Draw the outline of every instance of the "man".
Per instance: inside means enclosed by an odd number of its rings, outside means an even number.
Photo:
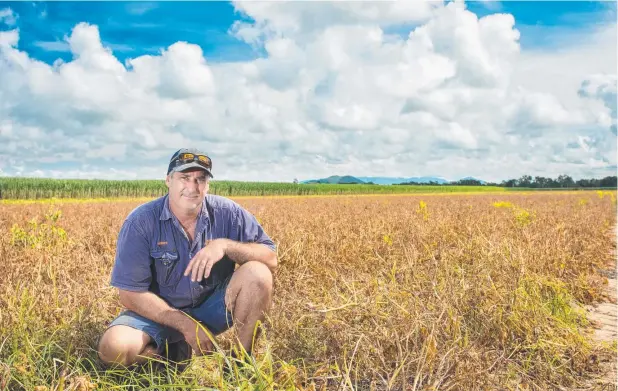
[[[113,320],[101,338],[98,348],[99,356],[104,363],[128,366],[143,363],[150,357],[165,356],[172,361],[179,362],[191,357],[191,348],[199,355],[212,351],[214,346],[203,327],[216,336],[234,325],[239,341],[250,355],[257,321],[262,321],[271,304],[273,284],[272,274],[277,266],[276,246],[253,216],[236,203],[224,197],[208,194],[209,180],[213,177],[211,160],[207,155],[196,149],[180,149],[171,158],[167,171],[166,184],[169,190],[167,195],[140,206],[131,212],[125,220],[118,236],[116,256],[110,284],[118,289],[120,301],[128,309]]]

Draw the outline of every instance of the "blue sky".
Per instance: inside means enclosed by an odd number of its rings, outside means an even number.
[[[516,22],[515,26],[521,33],[520,43],[523,49],[540,49],[565,44],[563,37],[568,34],[570,40],[580,33],[585,33],[609,22],[616,22],[616,1],[559,1],[553,0],[551,1],[515,1],[493,2],[469,2],[469,9],[481,17],[490,13],[501,12],[512,14]],[[582,34],[579,36],[585,39],[586,35]]]
[[[200,45],[208,61],[242,61],[258,57],[262,52],[228,34],[229,29],[236,20],[252,20],[235,10],[233,3],[219,1],[161,2],[33,2],[20,1],[1,3],[3,7],[9,6],[18,15],[17,26],[20,30],[20,47],[33,57],[51,64],[59,57],[68,62],[71,58],[68,46],[63,40],[78,22],[87,22],[98,26],[104,43],[110,46],[120,61],[144,54],[154,54],[177,41],[185,41]],[[516,21],[515,27],[522,33],[520,40],[523,49],[541,49],[563,44],[565,35],[572,39],[579,32],[587,31],[616,18],[616,3],[607,1],[598,2],[568,1],[511,1],[501,2],[491,1],[487,2],[468,2],[468,8],[480,17],[490,14],[504,12],[513,14]],[[402,27],[400,32],[405,35],[411,29]]]
[[[159,178],[172,151],[188,145],[201,147],[214,158],[216,179],[275,181],[326,177],[332,175],[463,178],[470,176],[490,181],[529,175],[586,177],[616,174],[616,2],[539,1],[467,2],[464,10],[459,2],[433,8],[416,2],[412,8],[403,0],[399,2],[202,2],[0,2],[0,175],[76,178]],[[75,58],[67,41],[74,42]]]
[[[255,57],[250,46],[227,34],[227,30],[235,20],[243,19],[235,10],[232,4],[227,2],[57,2],[20,2],[3,2],[19,15],[17,23],[21,33],[21,47],[34,57],[50,63],[59,57],[68,62],[71,57],[68,46],[62,42],[75,25],[83,21],[98,26],[104,43],[110,45],[119,60],[144,54],[157,54],[159,50],[179,41],[186,41],[200,45],[208,58],[214,61],[235,61]]]

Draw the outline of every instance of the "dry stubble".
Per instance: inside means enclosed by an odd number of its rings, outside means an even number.
[[[599,347],[583,332],[588,322],[572,305],[602,299],[604,278],[595,271],[611,262],[611,242],[606,234],[615,223],[615,194],[601,196],[594,192],[525,194],[401,196],[243,199],[237,201],[254,213],[278,246],[280,267],[275,277],[275,299],[262,348],[292,365],[285,365],[278,376],[295,371],[297,387],[370,387],[404,389],[506,389],[543,389],[583,387],[588,377],[595,375],[600,360],[615,352],[615,346]],[[62,214],[55,225],[66,229],[66,241],[50,233],[41,239],[41,248],[30,248],[11,241],[13,224],[26,229],[31,218],[45,216],[51,205],[3,205],[0,214],[0,333],[0,362],[21,379],[30,378],[33,384],[41,380],[41,370],[31,363],[41,353],[36,338],[47,338],[77,357],[95,358],[96,338],[120,309],[116,293],[108,284],[114,256],[116,235],[125,216],[139,203],[122,202],[98,204],[61,204]]]

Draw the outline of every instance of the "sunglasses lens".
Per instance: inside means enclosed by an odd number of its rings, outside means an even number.
[[[210,158],[204,155],[195,155],[190,153],[186,153],[179,156],[175,164],[178,165],[185,164],[196,161],[201,165],[209,170],[212,168],[212,164]]]

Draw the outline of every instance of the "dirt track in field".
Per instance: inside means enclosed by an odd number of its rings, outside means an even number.
[[[612,230],[614,245],[613,253],[614,259],[612,267],[603,271],[603,274],[608,278],[608,283],[606,288],[608,296],[608,301],[592,306],[586,306],[588,320],[593,322],[595,328],[593,337],[596,341],[610,343],[617,340],[618,334],[617,325],[618,321],[617,314],[618,310],[617,299],[616,243],[617,235],[616,227]],[[606,363],[607,370],[605,374],[598,382],[598,386],[603,390],[614,390],[618,389],[617,370],[617,361],[615,356],[614,359]]]

